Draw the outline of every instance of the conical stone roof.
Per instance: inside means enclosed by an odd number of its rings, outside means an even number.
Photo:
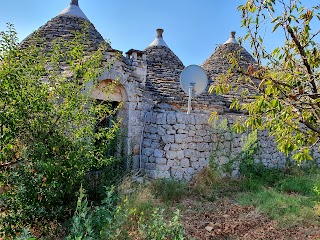
[[[235,32],[231,32],[231,36],[230,37],[224,44],[220,45],[217,49],[202,65],[204,69],[212,79],[218,74],[225,72],[229,69],[231,65],[230,66],[228,55],[231,53],[237,54],[238,56],[240,66],[244,69],[247,69],[250,64],[255,65],[256,63],[255,59],[236,41],[235,36]]]
[[[210,84],[215,84],[215,80],[217,76],[226,73],[231,66],[229,62],[230,54],[235,54],[239,62],[239,66],[246,71],[250,65],[255,66],[256,62],[254,58],[236,41],[235,36],[235,32],[231,32],[230,38],[223,44],[219,46],[213,54],[201,65],[203,69],[207,72],[208,76],[210,79]],[[239,98],[242,90],[245,88],[248,89],[250,94],[255,95],[256,91],[249,85],[238,85],[231,80],[230,79],[230,83],[233,89],[237,89],[237,91],[232,91],[227,95],[223,95],[223,100],[226,104],[227,108],[234,98]],[[210,98],[210,94],[208,97]],[[211,97],[215,95],[211,95]]]
[[[179,104],[183,102],[184,93],[180,87],[180,75],[184,67],[183,63],[181,61],[166,44],[162,37],[163,29],[157,29],[157,34],[156,38],[145,50],[147,58],[147,76],[146,87],[153,97],[153,99],[160,102]]]
[[[78,0],[71,0],[70,6],[63,10],[60,14],[49,21],[44,25],[34,32],[21,42],[21,48],[26,47],[32,43],[36,43],[40,40],[45,42],[49,44],[58,39],[61,38],[67,41],[73,40],[77,33],[81,33],[86,34],[85,37],[86,51],[90,52],[91,51],[97,50],[100,44],[105,43],[105,41],[99,32],[95,28],[94,26],[88,19],[79,7]]]

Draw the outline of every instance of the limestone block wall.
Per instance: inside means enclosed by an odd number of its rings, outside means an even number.
[[[219,118],[219,120],[212,127],[212,133],[213,145],[211,157],[215,165],[220,168],[223,173],[233,176],[239,176],[239,165],[245,158],[252,157],[256,164],[262,164],[266,167],[271,168],[283,168],[287,163],[289,158],[284,154],[278,151],[275,143],[267,131],[251,132],[246,132],[241,134],[237,134],[231,129],[239,115],[228,114]]]
[[[156,112],[147,112],[146,125],[144,132],[144,138],[142,146],[142,160],[143,166],[147,175],[153,178],[168,178],[183,179],[189,181],[197,170],[199,171],[208,165],[212,147],[211,140],[211,128],[208,124],[208,116],[204,114],[195,115],[172,111],[160,111]]]
[[[291,157],[291,155],[287,156],[283,153],[277,150],[277,146],[274,138],[270,136],[268,131],[259,131],[255,133],[249,133],[237,134],[232,131],[231,128],[239,116],[229,114],[221,117],[212,131],[213,137],[213,141],[212,158],[219,168],[220,167],[224,172],[228,172],[234,176],[239,176],[239,163],[248,155],[252,155],[255,163],[260,164],[268,168],[283,168],[290,164],[297,164]],[[314,161],[307,163],[302,164],[320,164],[320,154],[316,146],[312,150]]]
[[[218,122],[214,124],[208,122],[210,114],[198,113],[193,113],[189,114],[177,111],[168,111],[159,110],[147,112],[142,145],[142,167],[147,175],[152,178],[172,178],[190,181],[194,174],[202,170],[205,166],[210,165],[219,168],[223,174],[234,176],[239,176],[239,165],[241,160],[248,155],[253,156],[255,163],[261,163],[267,167],[271,168],[278,167],[284,167],[290,158],[278,151],[274,142],[269,136],[268,132],[248,133],[236,134],[230,129],[238,116],[230,114],[221,116]],[[319,156],[318,151],[315,156]]]

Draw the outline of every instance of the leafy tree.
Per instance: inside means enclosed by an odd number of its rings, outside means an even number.
[[[103,127],[96,130],[97,123],[114,112],[107,103],[96,104],[91,97],[91,90],[98,83],[97,79],[102,70],[110,66],[102,64],[103,53],[106,46],[101,46],[98,51],[91,54],[85,53],[86,39],[86,26],[82,32],[77,32],[74,39],[68,42],[60,39],[50,43],[44,42],[40,39],[37,39],[21,49],[13,26],[9,24],[8,30],[0,33],[0,195],[0,206],[3,213],[0,213],[0,233],[13,234],[28,224],[43,224],[48,220],[67,216],[71,206],[76,202],[75,192],[79,189],[81,183],[88,172],[93,169],[100,169],[117,161],[106,153],[119,129],[119,123],[115,122],[112,128]]]
[[[249,39],[254,56],[258,62],[255,66],[251,65],[245,69],[241,64],[237,53],[230,57],[231,67],[226,75],[218,77],[217,86],[210,89],[220,94],[228,93],[233,82],[254,88],[257,94],[253,96],[249,94],[247,89],[242,92],[242,96],[251,101],[242,102],[238,99],[233,100],[231,107],[248,113],[248,117],[237,122],[233,127],[238,131],[248,128],[261,130],[265,129],[269,130],[271,136],[275,137],[279,150],[287,154],[293,151],[293,157],[299,164],[303,161],[312,159],[311,149],[319,144],[320,137],[320,94],[319,90],[320,62],[320,47],[316,41],[319,37],[319,22],[320,18],[319,5],[307,8],[298,0],[247,0],[245,4],[238,7],[238,10],[242,12],[242,26],[247,29],[247,35],[241,41]],[[283,45],[269,51],[265,48],[264,37],[269,34],[269,29],[272,35],[275,31],[284,38]]]

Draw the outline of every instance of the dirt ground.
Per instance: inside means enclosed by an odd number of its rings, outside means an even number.
[[[204,240],[215,239],[220,240],[225,239],[236,239],[255,240],[262,239],[291,240],[320,239],[320,230],[319,226],[304,224],[288,228],[281,228],[277,226],[277,222],[271,220],[256,209],[251,206],[248,207],[242,206],[227,198],[217,200],[213,202],[205,201],[199,201],[199,199],[186,198],[180,203],[186,208],[182,212],[182,219],[185,229],[187,239],[199,239]]]

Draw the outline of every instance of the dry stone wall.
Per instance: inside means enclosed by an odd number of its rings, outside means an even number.
[[[144,133],[144,140],[142,145],[143,149],[142,154],[142,159],[145,171],[151,178],[168,178],[172,177],[178,179],[190,180],[196,171],[199,171],[209,164],[210,153],[212,148],[211,143],[211,128],[208,124],[208,119],[207,115],[201,114],[196,116],[193,114],[188,115],[184,113],[172,111],[160,111],[156,112],[148,112],[146,120],[147,122]]]
[[[146,124],[144,130],[144,138],[142,144],[142,166],[149,177],[154,178],[171,178],[190,181],[194,175],[208,165],[218,168],[223,174],[236,177],[240,175],[239,170],[240,161],[250,154],[256,163],[261,163],[265,166],[271,168],[285,167],[289,160],[287,156],[277,151],[275,143],[266,132],[236,134],[230,129],[239,115],[227,115],[221,116],[220,120],[214,124],[208,122],[209,114],[197,113],[188,114],[176,111],[163,111],[159,110],[146,113]],[[320,156],[316,156],[318,160]]]

